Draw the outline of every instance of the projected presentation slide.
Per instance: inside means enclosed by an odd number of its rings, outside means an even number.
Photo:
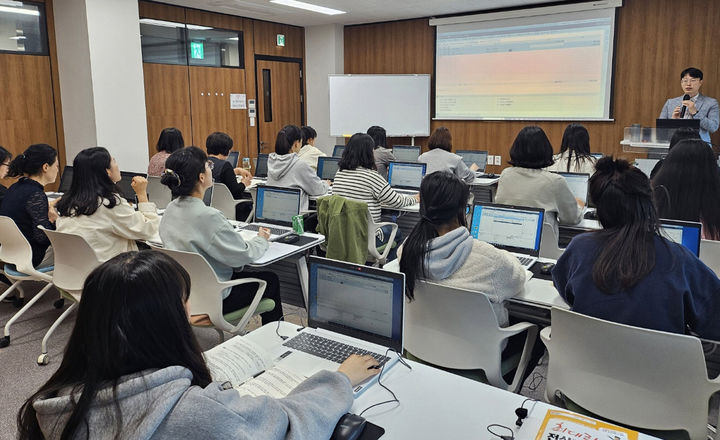
[[[476,28],[468,28],[468,24],[439,26],[437,32],[436,51],[436,119],[608,119],[609,113],[613,35],[613,17],[599,18],[568,20],[549,23],[528,23],[513,25],[498,21],[473,23]]]

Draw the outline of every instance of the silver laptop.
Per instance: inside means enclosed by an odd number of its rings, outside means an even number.
[[[292,225],[292,217],[300,213],[301,194],[301,190],[297,188],[286,188],[266,186],[261,185],[257,187],[257,193],[255,201],[255,222],[249,224],[243,227],[238,228],[239,231],[258,231],[260,227],[269,228],[271,233],[270,241],[276,240],[293,232]]]
[[[333,181],[336,174],[339,168],[338,163],[339,165],[340,158],[334,157],[319,157],[317,165],[317,174],[320,179]]]
[[[333,156],[331,157],[341,158],[346,146],[344,145],[335,145],[333,151]]]
[[[463,161],[468,168],[473,164],[475,164],[479,167],[476,173],[484,174],[487,163],[488,151],[468,150],[457,150],[456,153],[457,155],[461,156]]]
[[[645,174],[649,177],[654,167],[658,163],[659,159],[635,159],[635,167],[641,170]]]
[[[387,370],[397,362],[399,356],[390,350],[402,353],[403,345],[403,324],[405,277],[402,273],[317,257],[309,256],[308,326],[283,343],[282,348],[277,354],[281,359],[276,364],[290,371],[307,377],[321,370],[334,370],[351,354],[370,354]],[[356,396],[377,381],[377,375],[366,382],[355,387],[354,392]]]
[[[588,182],[591,174],[585,173],[563,172],[553,172],[564,177],[569,187],[575,198],[582,200],[583,204],[587,205],[588,193]]]
[[[508,250],[519,259],[524,268],[528,269],[537,261],[539,254],[544,214],[544,209],[538,208],[514,206],[480,202],[476,202],[473,207],[472,218],[470,232],[473,237],[491,244],[498,248]]]
[[[391,187],[399,193],[407,195],[413,195],[419,192],[420,186],[423,178],[426,172],[426,163],[408,162],[398,162],[390,161],[388,171],[388,182]]]
[[[392,147],[392,151],[393,155],[397,161],[406,162],[416,162],[421,152],[421,146],[416,146],[396,145]]]

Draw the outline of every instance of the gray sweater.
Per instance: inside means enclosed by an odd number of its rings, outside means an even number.
[[[447,171],[452,173],[462,180],[469,184],[474,182],[475,177],[475,173],[467,167],[460,156],[442,149],[443,148],[436,148],[418,156],[418,162],[427,164],[426,175],[430,174],[437,171]]]
[[[158,370],[150,370],[120,378],[117,388],[118,403],[122,416],[122,430],[118,439],[272,439],[304,440],[329,438],[339,418],[350,409],[353,400],[350,382],[343,373],[322,371],[303,382],[283,399],[242,396],[234,389],[224,390],[220,382],[214,382],[203,388],[191,385],[192,373],[182,366],[172,366]],[[50,440],[58,439],[71,413],[71,398],[79,398],[68,393],[57,397],[41,399],[33,403],[40,427],[45,437]],[[89,438],[98,440],[113,439],[118,418],[113,401],[112,386],[98,392],[88,415]]]
[[[271,186],[300,188],[304,192],[301,210],[307,210],[307,195],[314,196],[318,196],[326,194],[329,188],[328,184],[320,179],[310,165],[306,162],[299,159],[296,153],[292,153],[284,155],[279,155],[275,153],[271,153],[268,157],[268,174],[267,185]]]
[[[388,169],[390,161],[395,161],[396,159],[393,154],[391,149],[379,147],[374,150],[374,156],[376,168],[379,174],[386,180],[387,180]]]
[[[170,202],[167,207],[160,222],[159,233],[164,246],[170,249],[199,253],[206,259],[221,281],[227,281],[231,279],[234,269],[241,268],[262,256],[267,250],[269,246],[268,241],[258,236],[246,241],[241,236],[232,226],[221,212],[214,208],[208,207],[200,199],[193,197],[180,197]],[[223,293],[223,299],[229,295],[230,288]]]

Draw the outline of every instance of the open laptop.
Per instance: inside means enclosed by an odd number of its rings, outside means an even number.
[[[403,333],[405,277],[403,273],[388,271],[368,266],[309,256],[308,326],[283,343],[281,359],[277,364],[288,370],[307,377],[323,369],[334,371],[351,354],[371,354],[387,370],[397,362],[398,356],[387,353],[389,348],[402,354],[403,344]],[[377,375],[368,381],[355,387],[353,391],[356,396],[377,381]]]
[[[58,198],[62,196],[66,192],[70,191],[73,175],[73,166],[65,166],[62,172],[59,185],[57,192],[46,192],[46,195],[50,201]]]
[[[599,153],[595,152],[595,153],[592,152],[589,154],[597,160],[598,160],[605,156],[604,155],[603,153]]]
[[[230,151],[226,159],[232,166],[234,168],[238,167],[239,156],[239,152],[237,151]]]
[[[576,198],[582,200],[583,204],[587,205],[588,195],[588,185],[590,174],[586,173],[562,172],[553,172],[564,177],[571,191]]]
[[[267,163],[268,159],[268,154],[259,154],[256,159],[255,173],[253,177],[256,179],[265,180],[267,179],[268,171]]]
[[[344,145],[335,145],[334,148],[332,157],[341,158],[346,146]]]
[[[124,197],[127,201],[131,203],[136,202],[136,194],[132,186],[132,181],[133,177],[138,176],[146,178],[147,174],[143,173],[129,172],[125,171],[121,171],[121,180],[116,183],[122,197]]]
[[[475,164],[479,167],[476,173],[484,173],[487,163],[488,151],[466,150],[457,150],[456,153],[457,155],[461,156],[463,161],[468,168],[473,164]]]
[[[318,160],[317,170],[317,174],[320,179],[333,181],[336,174],[339,168],[338,165],[340,158],[334,157],[319,157]]]
[[[239,231],[257,231],[262,227],[270,229],[270,241],[276,240],[293,232],[292,225],[292,217],[299,214],[300,210],[301,196],[301,190],[298,188],[286,188],[261,185],[257,187],[257,192],[255,202],[255,222],[239,228]]]
[[[664,219],[660,219],[661,227],[661,231],[665,237],[676,243],[681,244],[690,250],[694,255],[699,257],[699,253],[701,240],[701,231],[702,225],[698,222],[694,222]]]
[[[392,151],[393,155],[397,161],[406,162],[415,162],[417,161],[421,151],[421,146],[412,146],[396,145],[392,147]]]
[[[639,158],[635,160],[635,167],[639,169],[649,177],[654,167],[658,163],[659,159],[645,159]]]
[[[514,206],[480,202],[476,202],[473,207],[471,226],[470,232],[473,237],[491,244],[498,248],[507,250],[517,257],[524,268],[528,269],[538,260],[544,216],[544,209],[540,208]]]
[[[391,187],[399,193],[409,195],[413,195],[419,192],[420,186],[423,178],[426,172],[426,163],[408,162],[400,162],[390,161],[388,171],[388,182]]]

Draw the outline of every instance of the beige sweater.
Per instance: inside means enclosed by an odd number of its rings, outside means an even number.
[[[561,224],[574,225],[582,221],[582,212],[577,203],[565,180],[562,176],[544,170],[514,167],[504,169],[499,179],[495,202],[502,204],[543,208],[545,212],[546,222],[554,225],[557,221]]]
[[[594,174],[595,170],[596,159],[592,157],[586,158],[580,160],[580,167],[576,162],[575,156],[569,157],[569,150],[564,153],[553,156],[555,163],[545,170],[551,171],[568,172],[568,162],[570,159],[570,172]]]
[[[327,156],[321,150],[311,145],[307,144],[301,148],[297,154],[298,158],[299,159],[308,163],[315,172],[317,170],[318,158]]]

